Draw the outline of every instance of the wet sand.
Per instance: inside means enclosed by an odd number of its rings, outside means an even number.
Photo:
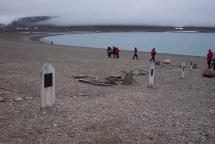
[[[163,54],[158,54],[157,59],[161,61],[167,59],[171,59],[171,64],[167,65],[164,64],[156,65],[155,82],[154,88],[148,88],[148,76],[134,76],[136,84],[128,85],[117,85],[102,87],[78,82],[73,76],[84,75],[101,78],[113,75],[122,75],[124,71],[139,69],[149,72],[149,53],[138,53],[139,60],[131,60],[134,52],[124,51],[120,52],[120,59],[107,58],[106,54],[106,50],[102,49],[60,46],[44,44],[37,42],[24,41],[23,37],[29,36],[29,34],[8,33],[0,33],[0,98],[4,99],[0,103],[0,143],[4,144],[31,143],[65,143],[86,144],[90,143],[95,144],[126,144],[149,143],[166,144],[185,143],[189,144],[194,143],[211,144],[215,143],[215,79],[206,78],[202,76],[203,69],[207,67],[206,62],[206,58],[177,55]],[[47,109],[40,109],[40,96],[41,78],[40,73],[44,63],[50,63],[54,66],[56,73],[56,104],[53,108]],[[198,65],[198,69],[191,71],[187,67],[185,70],[185,79],[181,79],[181,70],[180,66],[183,61],[188,65],[191,57],[194,63]]]

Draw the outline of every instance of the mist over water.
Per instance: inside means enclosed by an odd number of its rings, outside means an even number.
[[[139,51],[148,52],[154,47],[156,48],[158,53],[166,53],[177,54],[188,55],[201,56],[205,56],[209,48],[215,50],[214,40],[215,42],[215,33],[189,33],[167,32],[121,32],[117,33],[98,33],[76,34],[62,35],[46,37],[40,40],[50,43],[52,41],[56,44],[74,46],[88,47],[97,48],[105,48],[105,49],[109,46],[116,46],[123,50],[129,50],[133,51],[134,47],[137,47]]]
[[[215,0],[61,0],[63,1],[55,0],[38,0],[34,1],[28,0],[0,0],[0,23],[9,23],[16,18],[32,16],[57,16],[49,21],[42,22],[45,24],[59,25],[63,26],[74,25],[155,25],[178,26],[215,26],[215,8]]]

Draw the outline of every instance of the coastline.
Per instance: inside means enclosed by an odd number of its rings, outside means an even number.
[[[101,79],[111,76],[116,76],[123,75],[123,71],[133,71],[140,70],[149,72],[149,64],[150,54],[145,52],[138,53],[139,60],[132,60],[133,52],[129,51],[121,51],[119,59],[107,58],[105,49],[86,48],[82,48],[74,46],[63,46],[46,44],[35,41],[24,41],[23,38],[32,34],[8,33],[0,33],[0,97],[4,99],[0,104],[0,143],[109,143],[169,143],[173,144],[182,143],[213,143],[215,139],[214,135],[215,129],[214,123],[215,115],[214,79],[206,78],[202,76],[202,72],[207,66],[205,57],[188,56],[167,54],[158,54],[156,59],[160,61],[161,65],[156,65],[155,70],[155,84],[153,89],[148,88],[148,74],[144,75],[134,75],[135,84],[125,85],[98,86],[82,83],[73,78],[76,76],[85,75]],[[46,63],[50,63],[54,66],[56,73],[56,104],[53,108],[47,109],[40,109],[41,68]],[[186,61],[185,78],[181,79],[181,63]],[[189,63],[191,58],[198,67],[192,71],[189,70]],[[170,59],[172,64],[163,64],[164,59]]]
[[[45,41],[41,40],[41,39],[46,37],[60,35],[65,35],[80,34],[97,33],[119,33],[117,32],[104,32],[100,31],[102,32],[95,31],[97,32],[89,31],[87,32],[78,32],[62,33],[51,33],[43,34],[39,34],[39,36],[38,36],[34,34],[30,37],[30,40],[35,41],[46,44],[50,44],[50,41],[47,42],[44,40]],[[106,48],[99,46],[101,47],[96,46],[98,47],[89,46],[73,45],[69,43],[70,44],[58,44],[54,42],[54,45],[62,46],[67,47],[71,47],[88,48],[105,49],[106,49]],[[189,56],[204,57],[204,55],[196,54],[190,55],[192,54],[187,54],[171,52],[170,53],[166,52],[158,52],[161,54],[169,54],[174,55]],[[183,31],[185,32],[179,31],[166,31],[166,33],[201,33],[197,31]],[[133,51],[133,49],[129,49],[125,48],[120,50],[127,51]],[[148,51],[144,51],[147,53],[151,52],[150,51],[149,49]],[[124,32],[127,33],[129,32]],[[121,31],[120,33],[122,33]]]

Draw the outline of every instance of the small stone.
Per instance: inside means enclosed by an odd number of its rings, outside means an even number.
[[[0,102],[5,102],[5,98],[4,97],[0,97]]]
[[[84,97],[88,95],[80,93],[79,96],[80,96]]]
[[[16,98],[15,101],[18,101],[16,102],[21,101],[22,101],[22,98]]]
[[[197,64],[193,64],[193,69],[197,69],[198,68]]]
[[[171,60],[169,59],[167,59],[163,61],[163,64],[171,64]]]
[[[214,71],[209,69],[205,69],[203,72],[203,75],[204,77],[213,78],[215,77],[215,72]]]
[[[160,61],[156,61],[155,63],[156,65],[160,65]]]
[[[30,97],[27,97],[24,99],[28,100],[32,100],[34,98]]]

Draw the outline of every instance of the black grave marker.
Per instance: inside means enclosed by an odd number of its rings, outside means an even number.
[[[44,87],[46,88],[47,87],[51,87],[53,84],[53,74],[51,73],[47,74],[45,74],[44,77]]]
[[[151,76],[153,76],[153,69],[151,69]]]

